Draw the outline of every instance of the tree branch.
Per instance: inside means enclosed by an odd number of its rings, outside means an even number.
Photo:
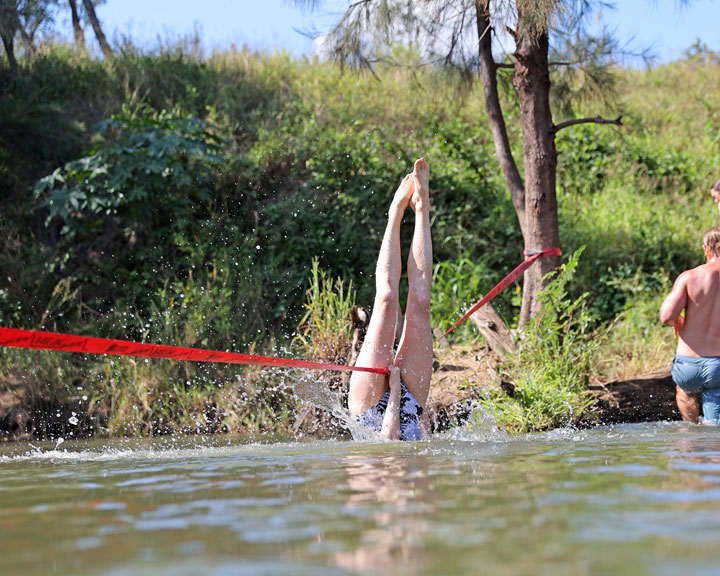
[[[358,7],[362,5],[366,5],[372,2],[372,0],[357,0],[348,6],[348,10],[351,11]]]
[[[607,119],[599,116],[591,118],[585,118],[569,120],[553,126],[552,131],[556,133],[565,128],[576,125],[585,123],[608,124],[612,124],[622,126],[622,115],[614,119]]]

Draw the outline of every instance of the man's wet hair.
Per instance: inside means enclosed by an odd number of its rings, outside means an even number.
[[[713,255],[720,257],[720,227],[712,227],[705,232],[703,239],[703,246],[709,250]]]
[[[712,184],[711,190],[715,191],[720,190],[720,179],[717,179],[713,185]]]

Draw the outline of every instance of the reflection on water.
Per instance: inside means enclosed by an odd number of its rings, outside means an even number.
[[[0,446],[0,550],[5,574],[424,574],[715,574],[720,551],[720,428],[673,423],[623,426],[584,431],[564,430],[518,438],[470,429],[418,443],[340,442],[247,444],[228,438],[99,442]]]
[[[428,472],[429,464],[426,457],[420,456],[413,459],[410,463],[404,458],[393,455],[381,456],[350,455],[345,458],[347,497],[347,509],[359,512],[370,509],[374,527],[362,532],[361,540],[356,548],[336,553],[335,561],[338,566],[362,573],[368,573],[378,566],[404,565],[406,569],[414,561],[412,549],[422,542],[422,537],[427,530],[426,516],[432,511],[432,491],[434,483]]]

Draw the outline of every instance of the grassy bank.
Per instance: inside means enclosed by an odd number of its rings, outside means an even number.
[[[342,306],[371,304],[374,285],[372,274],[389,198],[414,158],[424,154],[432,168],[432,222],[436,265],[432,323],[447,328],[463,309],[520,262],[522,243],[513,208],[494,156],[479,86],[468,88],[433,70],[379,69],[379,78],[346,74],[327,64],[278,55],[229,50],[201,58],[181,47],[146,54],[128,47],[110,63],[91,59],[65,46],[47,46],[21,65],[16,78],[0,66],[0,270],[0,324],[143,341],[303,357],[323,355],[308,343],[328,340],[324,334],[298,339],[316,258],[320,269],[354,291]],[[565,290],[571,302],[584,293],[585,337],[598,343],[584,371],[606,379],[632,374],[668,362],[674,342],[655,319],[659,302],[677,272],[700,262],[701,232],[718,221],[706,191],[719,172],[720,72],[716,63],[696,57],[650,70],[621,70],[615,111],[623,114],[624,127],[579,126],[559,133],[559,195],[562,248],[566,256],[585,246]],[[202,431],[285,431],[293,427],[297,404],[288,384],[295,375],[234,368],[1,350],[0,372],[8,405],[33,408],[37,436],[84,433],[115,435]],[[512,327],[516,322],[520,291],[510,289],[496,299],[496,308]],[[481,344],[470,325],[456,332],[457,342]],[[595,116],[606,105],[587,101],[574,112]],[[521,143],[510,111],[510,136],[516,150]],[[322,330],[343,331],[340,320]],[[14,414],[6,414],[4,428],[9,429]]]

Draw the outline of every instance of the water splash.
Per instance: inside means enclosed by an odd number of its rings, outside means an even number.
[[[379,431],[373,430],[358,423],[348,410],[342,406],[340,395],[337,391],[329,389],[327,383],[307,377],[296,382],[294,390],[297,397],[302,400],[308,402],[317,407],[327,411],[339,420],[342,424],[351,434],[353,440],[374,442],[387,440]]]
[[[472,400],[469,406],[470,415],[465,423],[459,426],[454,427],[437,436],[444,440],[469,441],[467,442],[478,441],[506,442],[511,440],[511,436],[499,427],[493,415],[484,408],[479,400]]]
[[[330,412],[334,415],[338,412],[343,410],[341,403],[339,392],[329,389],[324,382],[308,378],[301,378],[295,385],[294,391],[298,398]]]
[[[348,410],[342,406],[340,395],[337,391],[329,389],[325,382],[307,377],[297,381],[294,388],[295,393],[298,398],[330,413],[338,419],[347,430],[351,433],[353,440],[367,442],[383,442],[387,440],[381,433],[358,423]],[[511,440],[511,436],[499,427],[493,415],[484,408],[480,402],[475,400],[470,403],[469,408],[470,415],[465,423],[439,434],[435,434],[426,439],[436,439],[440,441],[451,440],[472,442],[476,441],[493,442],[507,442]]]

